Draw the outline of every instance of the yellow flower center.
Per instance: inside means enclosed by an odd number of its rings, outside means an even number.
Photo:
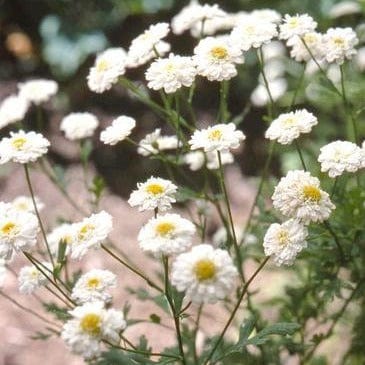
[[[255,33],[255,27],[251,25],[250,25],[246,27],[246,30],[247,34],[252,35]]]
[[[305,199],[310,201],[312,202],[316,202],[318,203],[321,199],[321,191],[317,187],[310,185],[308,185],[303,187],[303,194]]]
[[[280,245],[284,245],[288,244],[289,240],[289,236],[288,231],[284,230],[282,230],[278,233],[277,238],[278,240]]]
[[[100,282],[99,278],[93,277],[95,278],[90,278],[87,282],[87,287],[90,289],[95,289],[99,286]]]
[[[314,34],[308,33],[306,34],[305,34],[303,38],[304,38],[304,40],[307,45],[310,44],[316,43],[315,42],[316,40],[316,36]]]
[[[215,46],[217,47],[213,47],[210,52],[213,58],[220,60],[227,58],[228,54],[227,49],[221,46]]]
[[[11,143],[15,149],[20,150],[22,149],[27,141],[26,138],[22,137],[17,137],[19,138],[14,138],[11,142]]]
[[[16,228],[16,226],[13,222],[9,222],[7,223],[1,227],[1,231],[4,235],[8,235],[12,233]]]
[[[90,314],[86,314],[81,320],[80,323],[80,327],[82,331],[90,335],[95,336],[99,335],[101,330],[101,319],[99,315],[92,313],[88,313]]]
[[[298,26],[299,22],[298,23],[298,18],[294,17],[296,18],[292,18],[287,22],[289,23],[287,23],[290,28],[296,28]]]
[[[296,119],[292,117],[289,117],[284,120],[284,125],[287,126],[292,126],[296,123]]]
[[[86,224],[79,230],[78,235],[79,240],[82,240],[86,238],[89,233],[95,229],[95,226],[91,224]]]
[[[108,62],[104,59],[102,59],[98,61],[96,67],[97,71],[100,72],[106,71],[109,67],[109,66]]]
[[[162,222],[158,224],[155,229],[156,229],[157,234],[161,236],[166,236],[170,234],[174,231],[175,227],[175,225],[169,222]]]
[[[171,63],[167,63],[165,67],[165,71],[168,72],[173,72],[175,69],[174,65]]]
[[[345,44],[345,40],[343,38],[339,37],[334,37],[333,39],[333,43],[337,46],[341,47]]]
[[[211,131],[210,131],[208,135],[208,139],[212,141],[219,141],[222,137],[223,136],[222,131],[218,130],[220,129],[215,129]]]
[[[149,184],[146,188],[146,191],[150,194],[155,195],[162,194],[164,191],[164,187],[159,184],[155,183],[151,183],[153,184]]]
[[[214,277],[216,273],[216,269],[215,265],[213,261],[209,259],[202,259],[197,262],[194,267],[194,272],[198,281],[205,281],[214,278]]]

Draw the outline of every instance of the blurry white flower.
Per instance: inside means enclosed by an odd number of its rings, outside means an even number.
[[[51,263],[47,262],[42,262],[42,265],[39,265],[40,271],[35,265],[26,266],[22,267],[19,273],[18,279],[19,289],[20,294],[31,294],[37,289],[42,286],[46,284],[48,279],[42,272],[42,271],[48,276],[52,276],[51,271],[52,273],[52,267]]]
[[[348,28],[329,28],[323,36],[323,40],[324,54],[326,61],[329,63],[335,62],[340,65],[347,59],[351,59],[357,52],[355,46],[360,42],[356,34],[352,28],[346,27]]]
[[[159,90],[163,89],[167,93],[173,93],[183,86],[190,87],[194,81],[197,71],[191,57],[183,57],[178,55],[170,54],[168,58],[159,58],[152,63],[145,73],[146,79],[148,82],[148,87],[154,90]]]
[[[204,166],[205,158],[204,152],[197,150],[198,151],[193,151],[188,153],[184,155],[184,162],[188,165],[189,165],[190,170],[195,171],[199,170]]]
[[[62,242],[66,245],[65,254],[67,256],[70,251],[72,242],[74,242],[76,238],[75,236],[76,232],[75,233],[74,225],[67,223],[65,223],[58,226],[51,231],[47,236],[47,240],[50,247],[51,254],[55,257],[57,257],[60,243]]]
[[[29,104],[27,100],[17,95],[11,95],[3,100],[0,106],[0,128],[3,128],[8,125],[22,120],[27,112],[29,107]]]
[[[309,32],[304,34],[301,38],[297,36],[293,37],[288,40],[287,45],[292,48],[290,52],[290,56],[298,62],[302,62],[303,61],[307,62],[312,59],[311,55],[308,51],[306,47],[307,46],[315,59],[320,61],[324,55],[324,49],[322,41],[323,35],[317,32]]]
[[[208,37],[201,40],[198,45],[194,49],[194,54],[193,59],[197,69],[198,74],[205,77],[210,81],[219,81],[228,80],[237,75],[236,64],[242,64],[244,61],[240,48],[232,42],[227,41],[227,37]]]
[[[34,79],[36,80],[31,80],[24,83],[19,83],[18,85],[19,93],[19,97],[23,98],[36,105],[38,105],[49,100],[52,96],[56,94],[58,90],[58,83],[52,80],[40,79]]]
[[[85,138],[92,136],[96,128],[98,127],[99,123],[97,119],[93,114],[87,112],[72,113],[63,118],[60,125],[60,129],[65,133],[65,137],[70,140],[77,140]]]
[[[112,309],[104,309],[104,302],[94,302],[85,304],[76,308],[69,312],[73,318],[65,323],[62,330],[61,337],[73,353],[83,356],[86,359],[92,359],[97,357],[102,352],[102,338],[118,345],[120,339],[119,332],[126,328],[126,323],[122,312]]]
[[[363,150],[358,146],[354,143],[346,141],[334,141],[324,146],[320,149],[320,153],[318,160],[321,165],[321,172],[328,172],[328,175],[332,178],[342,175],[345,171],[350,172],[355,172],[365,166],[365,154]]]
[[[364,72],[365,70],[365,47],[360,47],[362,48],[359,48],[357,53],[356,58],[355,60],[358,67],[361,72]],[[1,111],[0,114],[1,115]],[[1,120],[1,117],[0,118]]]
[[[266,256],[274,255],[274,261],[277,266],[286,265],[292,265],[298,253],[302,251],[302,249],[307,247],[307,243],[306,239],[308,235],[308,229],[301,223],[293,218],[281,224],[275,223],[270,225],[264,237],[264,241],[263,245]]]
[[[72,290],[71,297],[74,300],[79,304],[98,301],[106,302],[107,303],[111,301],[112,297],[107,291],[110,288],[116,287],[116,275],[111,272],[107,270],[93,269],[86,273],[81,276],[76,283]]]
[[[213,35],[220,31],[225,31],[230,30],[236,25],[237,19],[236,14],[227,14],[227,12],[224,16],[214,17],[213,18],[204,20],[204,26],[202,30],[202,21],[195,22],[191,27],[190,30],[191,35],[196,38],[200,38],[203,32],[203,36]]]
[[[11,202],[12,206],[14,209],[19,211],[35,213],[32,198],[27,196],[18,196]],[[37,197],[35,197],[35,200],[38,211],[41,211],[44,207],[44,205],[42,201]]]
[[[305,224],[309,224],[311,222],[322,222],[328,218],[335,207],[331,201],[327,192],[320,189],[320,183],[319,179],[310,175],[310,173],[300,170],[294,170],[288,172],[287,176],[283,177],[275,188],[274,193],[272,197],[274,208],[279,210],[282,214],[291,218],[297,218]]]
[[[285,40],[289,39],[294,36],[303,36],[307,33],[315,30],[317,26],[317,22],[314,21],[312,17],[307,14],[304,14],[292,16],[286,14],[283,20],[283,22],[279,27],[280,31],[279,38]]]
[[[238,243],[244,242],[246,244],[252,244],[257,243],[257,238],[252,234],[245,234],[241,226],[236,225],[234,226],[236,238]],[[215,232],[212,238],[213,242],[215,246],[219,246],[226,245],[228,240],[226,227],[222,226]]]
[[[219,169],[219,161],[218,154],[214,151],[212,152],[207,152],[207,168],[211,170]],[[222,165],[225,165],[230,164],[234,162],[234,157],[233,155],[230,151],[224,150],[220,152],[221,157],[221,161]]]
[[[123,48],[109,48],[97,56],[93,67],[91,68],[87,77],[88,83],[88,87],[93,91],[97,93],[101,93],[109,89],[118,81],[118,77],[125,73],[125,67],[127,59],[127,54]]]
[[[259,84],[253,91],[250,97],[251,102],[257,107],[261,107],[266,105],[270,102],[270,98],[268,92],[264,84]],[[269,82],[269,89],[274,102],[284,95],[287,89],[287,81],[283,78],[279,78]]]
[[[47,153],[50,142],[41,134],[33,132],[24,132],[22,129],[17,132],[10,132],[10,137],[3,138],[0,142],[0,164],[6,163],[9,161],[18,162],[23,164],[36,161],[40,156]]]
[[[309,133],[314,125],[318,124],[317,118],[311,113],[304,109],[296,110],[296,111],[279,115],[279,117],[272,121],[271,125],[270,125],[265,134],[265,137],[271,140],[275,140],[281,144],[290,144],[294,140],[298,138],[302,133]]]
[[[331,8],[329,12],[330,19],[331,18],[338,18],[342,16],[360,13],[363,11],[359,2],[351,1],[341,1],[341,2],[334,4]]]
[[[176,202],[175,195],[177,190],[177,186],[170,181],[165,179],[160,178],[156,178],[152,176],[146,182],[142,183],[137,183],[137,189],[132,192],[128,201],[129,204],[133,207],[138,206],[140,211],[157,209],[161,212],[165,211],[171,208],[171,203]]]
[[[269,43],[262,46],[262,50],[264,62],[266,65],[267,61],[268,61],[272,59],[284,57],[286,53],[286,48],[282,42],[277,40],[274,40]]]
[[[106,144],[114,145],[123,140],[130,135],[132,131],[135,127],[136,123],[135,119],[127,116],[120,116],[113,121],[111,126],[107,127],[104,131],[101,132],[100,136],[100,140]]]
[[[160,215],[156,218],[151,218],[141,229],[138,235],[138,241],[140,246],[144,251],[152,253],[155,256],[178,254],[187,250],[192,245],[192,237],[196,230],[193,223],[177,214],[167,214],[163,215]]]
[[[231,123],[226,124],[218,124],[211,126],[206,129],[200,130],[196,130],[189,141],[192,150],[202,148],[206,152],[219,151],[223,151],[238,148],[241,141],[245,140],[245,136],[242,131],[236,129],[235,124]]]
[[[73,224],[72,228],[74,231],[72,236],[73,240],[71,243],[71,257],[74,259],[80,260],[87,252],[90,248],[99,248],[101,243],[107,238],[112,229],[112,216],[108,213],[104,211],[98,212],[100,213],[93,214],[89,217],[83,219],[81,222]]]
[[[265,9],[261,9],[253,10],[250,14],[251,16],[259,20],[260,21],[275,23],[280,23],[280,22],[282,18],[281,14],[275,10],[271,9],[267,9],[263,8]]]
[[[202,244],[192,248],[190,252],[184,253],[178,256],[172,266],[171,282],[179,292],[185,291],[187,298],[195,303],[213,303],[224,298],[231,293],[235,286],[235,282],[237,275],[237,270],[234,265],[232,260],[227,251],[219,249],[214,249],[212,245]]]

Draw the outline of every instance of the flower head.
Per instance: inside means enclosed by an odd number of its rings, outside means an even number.
[[[26,212],[35,213],[33,202],[31,197],[25,196],[18,196],[11,202],[12,206],[15,210]],[[38,197],[35,197],[36,207],[37,205],[37,210],[40,211],[44,208],[44,204],[42,202]]]
[[[322,34],[314,31],[306,33],[301,37],[295,36],[288,40],[287,45],[292,48],[290,52],[290,56],[298,62],[307,62],[311,60],[313,56],[317,61],[321,61],[324,55],[323,36]]]
[[[19,92],[19,96],[25,99],[29,102],[38,105],[49,100],[52,96],[56,94],[58,90],[58,83],[52,80],[40,79],[36,79],[32,80],[22,83],[18,84]]]
[[[0,106],[0,128],[4,128],[8,125],[22,120],[27,112],[29,107],[29,102],[25,98],[18,95],[11,95],[3,100]]]
[[[298,15],[292,16],[286,14],[283,20],[283,22],[279,27],[280,31],[279,38],[286,40],[291,38],[294,36],[302,36],[307,33],[315,30],[317,26],[317,22],[314,21],[312,17],[307,14]]]
[[[51,252],[54,257],[57,257],[59,249],[60,244],[62,243],[66,245],[65,251],[65,255],[68,255],[71,249],[71,245],[76,239],[76,233],[73,225],[69,223],[63,223],[52,230],[47,236],[47,240],[50,247]]]
[[[25,294],[31,294],[37,289],[42,286],[46,284],[48,279],[43,273],[51,275],[52,269],[51,263],[47,262],[43,262],[42,265],[39,265],[40,269],[33,265],[27,266],[22,267],[19,273],[18,280],[20,293]],[[48,272],[49,269],[51,272]]]
[[[123,140],[130,135],[132,131],[135,127],[136,123],[135,119],[127,116],[120,116],[113,121],[111,126],[107,127],[104,131],[101,132],[100,136],[100,140],[106,144],[114,145]]]
[[[237,270],[233,264],[233,262],[227,251],[219,249],[215,249],[210,245],[206,244],[202,244],[192,248],[190,252],[184,253],[178,256],[173,264],[171,281],[178,291],[185,291],[187,298],[195,303],[214,303],[218,300],[224,299],[233,289],[235,285],[235,280],[237,276]]]
[[[60,129],[65,132],[66,138],[72,140],[77,140],[85,138],[92,136],[96,128],[98,127],[99,123],[97,119],[93,114],[86,112],[82,113],[72,113],[63,118],[60,125]]]

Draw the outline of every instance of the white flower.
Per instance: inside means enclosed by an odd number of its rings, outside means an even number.
[[[214,35],[216,32],[230,30],[235,26],[237,22],[237,18],[236,14],[227,14],[227,12],[224,16],[216,17],[211,18],[204,21],[204,26],[202,29],[202,21],[195,22],[191,27],[190,30],[191,35],[196,38],[200,38],[203,34],[205,36],[210,35]]]
[[[106,144],[114,145],[123,140],[130,135],[132,131],[135,127],[136,123],[135,119],[127,116],[120,116],[113,121],[111,126],[107,127],[104,131],[101,132],[100,136],[100,140]]]
[[[317,26],[317,22],[314,21],[312,17],[307,14],[298,15],[292,16],[286,14],[283,20],[283,22],[279,27],[280,31],[279,38],[285,40],[289,39],[294,36],[302,36],[307,33],[315,30]]]
[[[280,211],[284,215],[293,218],[297,218],[305,224],[312,222],[321,222],[329,218],[331,211],[336,208],[331,201],[327,192],[320,189],[320,183],[319,179],[310,175],[310,173],[300,170],[294,170],[288,172],[287,176],[282,178],[276,187],[272,197],[274,207]]]
[[[22,250],[27,251],[31,249],[36,243],[38,230],[39,230],[37,217],[32,213],[17,211],[13,209],[11,204],[0,203],[0,258],[10,259],[14,250],[18,251]]]
[[[215,152],[207,152],[207,168],[211,170],[219,169],[219,161],[218,154]],[[221,161],[222,165],[230,164],[234,162],[234,158],[232,153],[230,151],[224,150],[220,152],[221,157]]]
[[[210,245],[206,244],[202,244],[192,248],[190,252],[179,255],[176,259],[172,266],[171,282],[179,292],[185,291],[187,298],[195,303],[214,303],[218,300],[223,299],[234,290],[235,280],[237,276],[237,270],[234,265],[232,260],[227,251],[219,249],[215,249]]]
[[[54,228],[52,232],[47,235],[47,240],[50,247],[51,252],[54,257],[57,257],[60,243],[63,242],[66,246],[65,255],[68,255],[71,249],[71,245],[76,239],[75,235],[76,233],[74,228],[75,226],[68,223],[64,223]]]
[[[185,154],[183,158],[185,163],[189,166],[190,170],[195,171],[199,170],[204,166],[205,160],[205,155],[203,151],[197,150],[198,151],[193,151],[186,154]]]
[[[0,128],[3,128],[8,125],[22,120],[27,112],[29,107],[29,104],[27,100],[17,95],[11,95],[3,100],[0,106]]]
[[[127,67],[137,67],[146,63],[151,59],[156,57],[160,57],[170,50],[170,46],[167,42],[160,41],[168,35],[169,31],[169,23],[158,23],[150,26],[147,30],[132,41],[128,52]]]
[[[72,140],[77,140],[89,137],[91,137],[99,124],[98,119],[92,114],[87,112],[79,113],[72,113],[63,118],[60,125],[60,129],[65,132],[65,138]]]
[[[91,69],[87,77],[88,83],[88,87],[93,91],[97,93],[101,93],[111,88],[113,84],[117,82],[119,77],[125,73],[125,69],[127,58],[127,54],[123,48],[109,48],[97,56],[94,65]]]
[[[330,18],[337,18],[342,16],[360,13],[362,12],[362,9],[360,3],[352,1],[342,1],[332,6],[328,14]]]
[[[18,162],[23,164],[36,161],[40,156],[47,153],[50,142],[41,134],[33,132],[24,132],[22,129],[17,132],[10,132],[10,137],[3,138],[0,142],[0,164],[4,164],[11,160],[14,162]]]
[[[177,214],[166,214],[155,218],[151,218],[146,225],[143,226],[138,235],[138,241],[140,246],[143,250],[151,253],[158,257],[162,255],[169,255],[182,253],[192,245],[192,237],[196,230],[193,223]]]
[[[254,15],[248,15],[233,29],[231,34],[232,42],[239,46],[241,50],[246,51],[253,47],[254,48],[258,48],[265,44],[269,43],[272,39],[278,35],[277,28],[276,24],[270,21],[265,20],[261,19]]]
[[[232,42],[227,41],[227,37],[208,37],[201,40],[198,45],[194,49],[194,53],[193,60],[196,66],[198,74],[205,77],[210,81],[219,81],[228,80],[237,75],[235,64],[240,64],[244,62],[242,52],[239,47]]]
[[[137,150],[138,153],[144,156],[148,156],[152,154],[157,154],[161,151],[175,149],[182,145],[180,140],[179,142],[177,136],[172,135],[170,136],[161,136],[161,129],[157,128],[156,130],[148,134],[139,142],[139,146]]]
[[[52,276],[51,271],[52,273],[52,267],[51,263],[47,262],[42,262],[42,265],[39,265],[40,271],[35,265],[26,266],[22,267],[19,273],[18,279],[19,289],[20,294],[31,294],[37,289],[42,286],[46,284],[48,279],[42,272],[43,271],[48,277],[48,275]]]
[[[328,172],[328,175],[332,178],[342,175],[345,171],[350,172],[355,172],[365,166],[365,154],[363,150],[358,146],[354,143],[346,141],[334,141],[324,146],[320,149],[320,153],[318,160],[321,165],[321,172]]]
[[[263,245],[266,256],[274,255],[274,261],[277,266],[286,265],[292,265],[298,253],[302,251],[302,249],[307,247],[307,243],[306,239],[308,235],[308,229],[301,223],[293,218],[281,224],[275,223],[270,225],[264,237],[264,241]]]
[[[14,209],[19,211],[35,213],[33,202],[31,197],[25,196],[17,196],[11,203]],[[41,200],[37,197],[35,197],[35,200],[38,211],[41,211],[44,207],[44,205]]]
[[[194,36],[201,36],[202,29],[203,31],[203,35],[211,32],[206,32],[205,27],[205,23],[217,19],[224,18],[226,14],[217,4],[211,5],[207,4],[201,5],[196,1],[191,1],[188,5],[181,10],[177,15],[173,17],[171,24],[172,31],[176,34],[181,34],[185,31],[191,29]],[[202,22],[204,22],[204,29],[201,28],[203,27]],[[210,26],[208,23],[208,30]]]
[[[36,79],[32,80],[22,83],[18,84],[19,96],[36,105],[49,101],[52,96],[56,94],[58,90],[58,83],[52,80],[40,79]]]
[[[275,140],[281,144],[289,144],[303,133],[309,133],[314,125],[318,124],[317,118],[311,113],[304,109],[296,110],[296,111],[279,115],[279,117],[272,121],[270,126],[265,133],[265,137],[271,140]]]
[[[79,304],[90,302],[100,301],[105,302],[111,302],[112,297],[107,291],[107,289],[116,287],[116,275],[111,272],[107,270],[93,269],[80,277],[73,288],[71,298]]]
[[[352,28],[346,27],[348,28],[329,28],[323,37],[323,42],[324,54],[326,61],[330,63],[335,62],[341,65],[345,59],[351,59],[357,52],[355,46],[360,42],[356,34]]]
[[[282,18],[281,14],[276,11],[277,10],[269,9],[256,9],[258,10],[253,10],[250,15],[255,18],[262,21],[274,23],[280,23],[280,22]]]
[[[112,309],[104,309],[104,302],[94,302],[85,304],[76,308],[69,312],[73,318],[65,323],[62,330],[61,337],[72,351],[74,353],[82,356],[86,359],[92,359],[100,355],[102,348],[102,344],[101,340],[104,339],[115,343],[119,343],[119,332],[126,328],[126,323],[122,312]]]
[[[256,106],[261,107],[266,105],[270,102],[270,98],[265,85],[260,83],[253,91],[250,98],[251,102]],[[269,88],[273,101],[277,100],[284,95],[287,89],[287,83],[285,78],[278,78],[269,82]]]
[[[154,90],[159,90],[164,89],[166,93],[173,93],[183,86],[190,87],[194,81],[197,71],[191,57],[183,57],[178,55],[170,54],[168,58],[159,58],[152,63],[145,73],[146,79],[148,82],[148,87]]]
[[[192,150],[203,148],[205,152],[222,151],[238,148],[241,141],[245,140],[245,136],[242,131],[236,130],[236,126],[232,123],[227,124],[219,124],[211,126],[206,129],[200,130],[196,130],[193,135],[189,141]]]
[[[171,208],[171,203],[176,202],[175,195],[177,190],[177,186],[170,181],[165,179],[160,178],[156,178],[152,176],[146,182],[137,184],[137,189],[132,192],[128,201],[128,202],[132,207],[139,206],[139,211],[150,210],[158,209],[161,212],[165,211]]]
[[[257,243],[257,238],[252,234],[245,234],[241,226],[235,225],[234,226],[236,238],[238,243],[252,244]],[[228,240],[226,227],[222,226],[215,232],[212,238],[213,243],[216,247],[226,245]]]
[[[322,60],[324,53],[324,48],[322,40],[324,36],[320,33],[316,32],[309,32],[300,37],[296,36],[289,39],[287,45],[292,48],[290,52],[290,56],[298,62],[302,62],[303,61],[307,62],[312,59],[312,54],[316,60]],[[308,52],[307,46],[309,48],[310,52]]]
[[[111,231],[113,227],[112,222],[112,216],[108,213],[102,210],[101,212],[94,214],[93,213],[90,217],[84,218],[81,222],[72,224],[73,234],[69,237],[72,239],[71,244],[71,257],[74,259],[80,260],[87,252],[90,248],[99,248],[101,243],[105,240]]]

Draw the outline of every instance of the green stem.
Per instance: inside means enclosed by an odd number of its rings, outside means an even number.
[[[307,171],[306,165],[298,142],[296,138],[294,141],[294,142],[296,149],[300,158],[301,163],[304,170],[305,171]]]
[[[266,257],[264,261],[263,261],[252,275],[248,280],[244,286],[236,304],[232,311],[231,315],[230,316],[221,333],[215,343],[212,349],[203,363],[205,365],[207,365],[217,349],[223,338],[226,332],[233,320],[239,308],[244,297],[248,290],[249,286],[258,274],[263,268],[266,264],[269,261],[270,257]]]
[[[289,110],[290,112],[293,108],[296,102],[296,99],[302,84],[304,80],[305,72],[305,66],[303,66],[302,69],[297,86],[294,92],[292,100],[289,107]]]
[[[218,113],[217,117],[217,121],[220,123],[226,123],[228,119],[229,115],[228,116],[227,98],[229,87],[229,81],[227,80],[223,80],[220,84],[220,101]]]
[[[332,228],[328,221],[324,221],[323,224],[327,230],[333,238],[337,247],[338,248],[341,259],[342,262],[346,262],[345,257],[344,251],[338,237]]]

